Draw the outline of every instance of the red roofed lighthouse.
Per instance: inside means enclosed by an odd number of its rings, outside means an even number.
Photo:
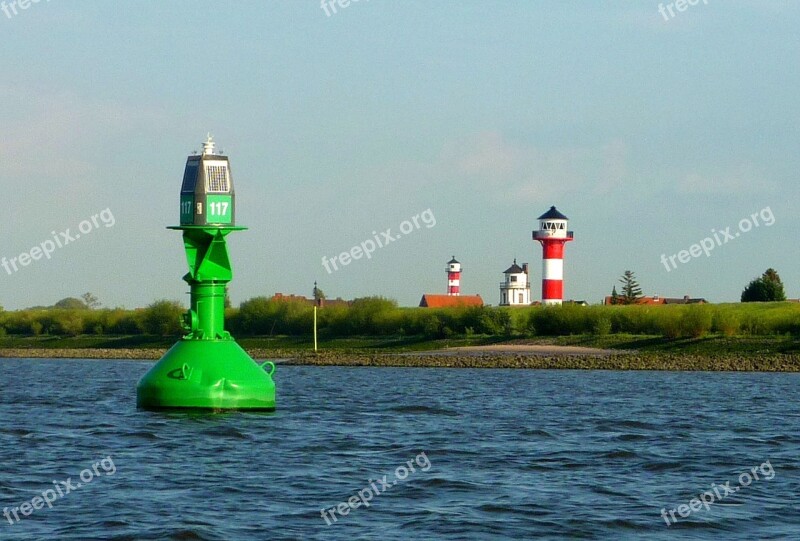
[[[557,210],[553,205],[549,211],[539,217],[540,229],[533,232],[533,240],[539,241],[543,248],[542,297],[542,303],[546,305],[561,305],[563,300],[563,257],[565,244],[573,240],[573,232],[567,230],[568,218]]]
[[[447,294],[424,294],[419,305],[420,307],[437,308],[447,308],[473,306],[483,306],[483,301],[480,295],[460,295],[460,278],[462,270],[461,264],[453,257],[447,264],[446,271],[448,278]]]
[[[462,270],[461,265],[453,256],[447,265],[446,271],[448,278],[448,285],[447,294],[451,296],[460,296],[460,277]]]

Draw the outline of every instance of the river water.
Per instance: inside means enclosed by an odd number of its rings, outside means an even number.
[[[312,367],[278,366],[278,410],[274,413],[154,413],[135,410],[135,384],[153,363],[124,361],[0,359],[0,506],[8,516],[0,517],[0,540],[302,540],[713,539],[800,539],[800,421],[799,374],[560,371]]]

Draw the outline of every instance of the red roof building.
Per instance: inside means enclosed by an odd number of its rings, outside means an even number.
[[[483,306],[483,301],[480,295],[460,295],[458,296],[442,294],[424,294],[420,302],[419,307],[438,308],[463,307],[468,306]]]
[[[704,304],[708,302],[703,298],[691,298],[687,295],[682,298],[669,298],[657,296],[652,296],[648,297],[646,296],[638,298],[634,304],[645,305],[657,305],[680,304]],[[606,296],[603,303],[605,305],[609,305],[613,304],[612,296]]]

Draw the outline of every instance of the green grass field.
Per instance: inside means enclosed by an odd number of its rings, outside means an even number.
[[[647,352],[681,352],[706,355],[725,353],[797,353],[800,336],[800,303],[745,303],[655,306],[576,306],[508,308],[504,307],[476,307],[457,309],[400,308],[392,301],[376,298],[359,300],[351,307],[326,308],[319,311],[320,348],[337,351],[417,351],[464,345],[480,345],[515,340],[522,340],[543,344],[576,345]],[[33,310],[0,313],[0,348],[74,349],[79,348],[168,348],[181,334],[179,322],[183,308],[173,303],[156,303],[144,310]],[[245,348],[298,351],[312,349],[312,309],[306,304],[255,299],[228,311],[229,328]]]
[[[601,336],[591,335],[578,335],[551,337],[512,338],[489,336],[453,337],[444,339],[432,339],[421,337],[384,336],[380,337],[350,337],[337,339],[321,340],[318,347],[323,351],[346,353],[416,352],[434,350],[450,347],[507,343],[525,343],[545,345],[578,346],[645,353],[665,353],[709,356],[746,355],[800,354],[800,337],[790,336],[739,336],[709,335],[699,338],[666,339],[662,336],[618,334]],[[0,337],[0,349],[125,349],[168,349],[174,342],[175,338],[137,335],[133,336],[21,337]],[[245,348],[285,352],[309,352],[314,349],[311,337],[278,336],[274,337],[248,337],[237,341]]]

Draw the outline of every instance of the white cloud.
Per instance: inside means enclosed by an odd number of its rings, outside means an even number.
[[[615,140],[598,147],[562,147],[546,148],[509,142],[498,132],[486,132],[462,141],[451,142],[444,145],[441,158],[441,166],[477,189],[483,186],[496,201],[546,202],[565,193],[580,191],[605,195],[620,186],[627,176],[627,149],[623,141]]]
[[[685,175],[676,185],[676,192],[683,194],[701,194],[736,195],[772,192],[778,189],[778,185],[773,181],[766,179],[760,174],[756,172],[752,166],[744,164],[734,167],[727,171],[705,174],[697,172],[691,172]]]
[[[16,177],[73,179],[77,177],[86,177],[97,171],[94,162],[97,156],[93,149],[103,146],[108,140],[146,125],[157,125],[160,114],[146,108],[133,108],[110,102],[87,103],[79,97],[63,92],[47,92],[39,89],[4,86],[0,90],[5,106],[0,117],[5,129],[0,134],[0,160],[4,165],[2,173]]]

